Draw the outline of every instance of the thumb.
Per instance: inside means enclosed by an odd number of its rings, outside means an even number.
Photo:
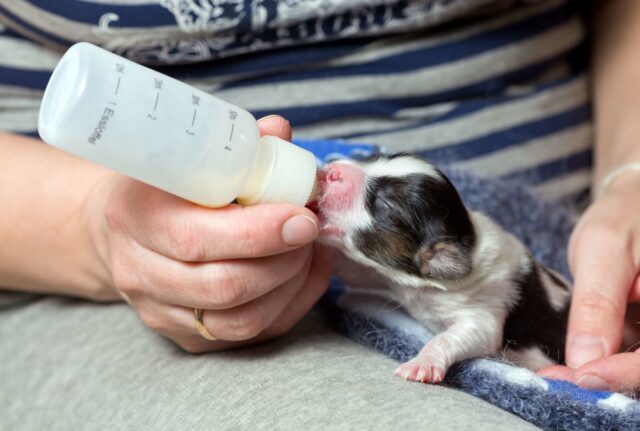
[[[640,386],[640,351],[618,354],[589,363],[584,366],[575,372],[574,380],[576,384],[589,389],[608,390],[622,392],[632,391]]]
[[[635,268],[622,233],[600,222],[579,226],[576,238],[571,238],[572,264],[575,281],[570,311],[566,352],[566,362],[570,367],[577,368],[588,362],[613,354],[617,351],[621,342],[627,299],[629,291],[634,279]]]

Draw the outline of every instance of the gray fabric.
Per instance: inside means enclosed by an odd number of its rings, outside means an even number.
[[[257,347],[199,356],[188,355],[143,327],[132,310],[122,304],[104,305],[59,298],[41,298],[25,306],[6,309],[0,314],[0,341],[2,362],[0,366],[0,428],[13,430],[168,429],[347,429],[524,430],[537,428],[470,395],[442,387],[408,383],[391,376],[396,364],[391,360],[331,331],[318,312],[313,312],[287,337]]]

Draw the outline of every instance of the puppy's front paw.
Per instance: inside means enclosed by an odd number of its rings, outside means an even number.
[[[395,370],[394,375],[404,378],[406,380],[415,381],[425,383],[439,383],[443,380],[446,370],[441,366],[419,357],[417,357],[401,365]]]

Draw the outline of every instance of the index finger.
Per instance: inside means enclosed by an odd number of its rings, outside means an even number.
[[[258,120],[258,125],[260,132],[261,136],[265,135],[275,136],[290,142],[292,138],[292,132],[291,127],[288,121],[282,117],[277,115],[269,115]]]
[[[566,353],[567,365],[577,368],[588,362],[615,353],[621,344],[624,319],[628,294],[634,279],[635,267],[627,247],[618,233],[596,225],[587,232],[583,233],[580,241],[575,246],[574,273],[575,283],[570,312]]]
[[[317,236],[319,231],[317,218],[314,213],[306,208],[285,204],[267,204],[244,207],[233,204],[223,208],[215,209],[204,208],[164,193],[163,198],[169,202],[154,205],[153,217],[146,217],[145,224],[137,229],[134,238],[144,247],[176,260],[188,262],[203,262],[227,259],[263,257],[283,253],[297,248],[314,240]]]

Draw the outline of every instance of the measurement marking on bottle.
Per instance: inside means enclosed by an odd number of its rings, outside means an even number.
[[[117,106],[117,103],[112,101],[108,101],[108,105],[109,104],[113,106]]]
[[[119,90],[121,79],[121,77],[118,77],[117,85],[116,86],[115,91],[115,95],[117,95]]]
[[[156,111],[159,99],[160,92],[158,92],[156,98],[154,106],[154,109],[152,110]]]
[[[232,126],[229,138],[229,141],[233,140],[232,139],[233,134],[234,132],[234,128],[235,124],[232,123]]]
[[[225,146],[224,149],[228,151],[232,151],[232,150],[229,146]]]
[[[195,122],[197,110],[197,108],[195,109],[194,110],[191,126],[193,127],[193,126]]]

